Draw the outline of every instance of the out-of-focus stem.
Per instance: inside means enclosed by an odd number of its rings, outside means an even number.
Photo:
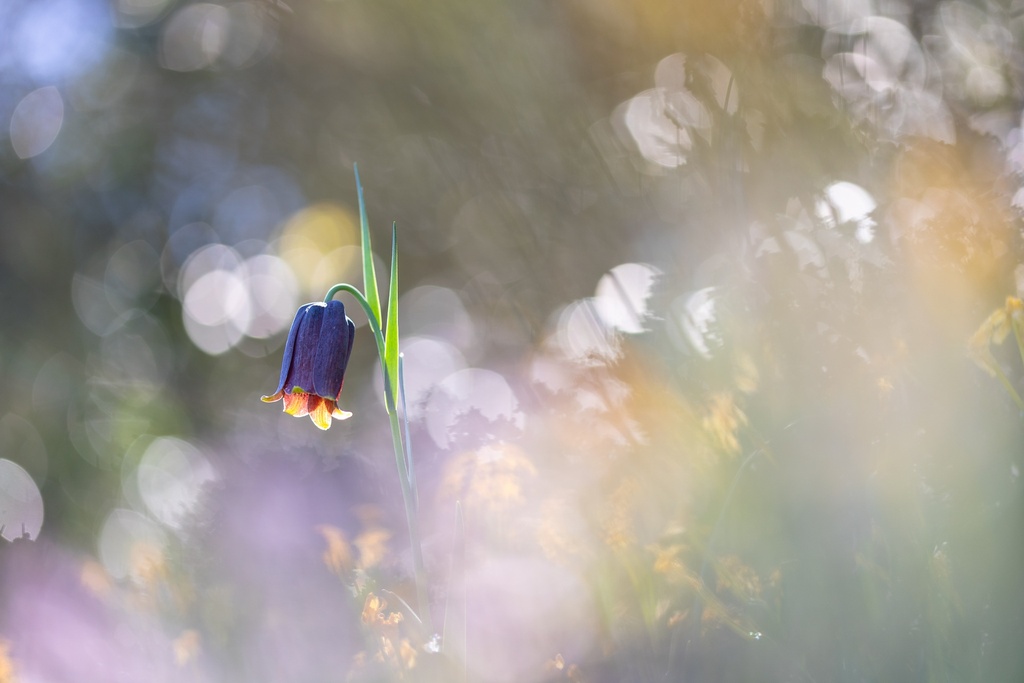
[[[375,313],[366,298],[358,289],[351,285],[346,283],[333,285],[324,298],[324,303],[330,302],[338,292],[344,291],[352,295],[364,310],[367,316],[370,327],[377,344],[379,357],[382,369],[387,379],[387,370],[385,362],[384,341],[379,322]],[[390,384],[386,384],[386,389],[390,387]],[[390,404],[388,407],[390,412]]]
[[[411,479],[402,433],[402,429],[385,359],[384,338],[379,322],[369,303],[363,294],[353,286],[345,283],[332,286],[323,300],[328,303],[338,293],[343,291],[352,295],[365,311],[372,332],[376,342],[384,381],[385,401],[390,423],[394,450],[407,521],[416,584],[418,617],[423,625],[428,639],[433,636],[426,576],[417,524],[414,484]],[[400,391],[405,393],[399,375]]]
[[[997,377],[1004,387],[1014,400],[1019,410],[1024,414],[1024,402],[1009,380],[998,366],[998,364],[992,365]]]
[[[1021,328],[1024,327],[1024,319],[1022,319],[1019,310],[1010,315],[1010,321],[1023,365],[1024,363],[1024,339],[1022,339]]]

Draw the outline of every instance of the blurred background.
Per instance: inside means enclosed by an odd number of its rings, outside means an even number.
[[[292,0],[4,0],[0,15],[0,681],[876,681],[1024,681],[1024,537],[1021,314],[1024,159],[1024,3],[893,0]],[[355,415],[325,432],[258,400],[275,389],[286,335],[296,309],[341,281],[362,285],[354,162],[361,170],[381,286],[385,287],[391,221],[397,221],[406,399],[435,635],[416,625],[408,538],[374,344],[360,309],[346,299],[359,331],[339,406]]]

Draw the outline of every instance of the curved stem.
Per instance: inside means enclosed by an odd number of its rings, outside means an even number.
[[[378,353],[385,380],[386,406],[390,414],[394,405],[394,398],[391,394],[385,358],[384,339],[377,317],[365,296],[355,287],[346,283],[340,283],[330,288],[324,299],[324,303],[330,302],[338,292],[346,292],[352,295],[361,306],[366,314],[372,332],[378,347]]]
[[[361,306],[366,314],[372,332],[376,342],[384,381],[385,403],[389,417],[396,460],[408,527],[414,570],[419,613],[418,617],[424,625],[429,638],[433,635],[425,570],[416,517],[416,499],[400,421],[385,359],[385,348],[384,337],[377,317],[366,298],[358,289],[347,283],[335,284],[329,289],[324,299],[325,303],[331,301],[338,292],[346,292],[352,295]],[[400,391],[404,394],[401,372],[399,376]]]
[[[329,303],[338,293],[343,291],[352,295],[361,306],[366,314],[373,333],[375,338],[378,342],[380,359],[383,364],[384,360],[383,345],[383,334],[380,328],[380,323],[375,312],[362,292],[352,285],[345,283],[339,283],[330,288],[324,298],[324,303]]]

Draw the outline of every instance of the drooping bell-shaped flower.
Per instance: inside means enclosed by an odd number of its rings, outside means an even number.
[[[352,349],[356,327],[347,316],[342,302],[333,300],[327,303],[317,302],[306,304],[299,308],[291,327],[284,351],[279,386],[274,394],[261,397],[264,402],[284,401],[284,412],[297,417],[308,415],[317,427],[325,430],[330,427],[332,419],[346,419],[352,414],[338,409],[337,404],[343,385],[344,374]]]

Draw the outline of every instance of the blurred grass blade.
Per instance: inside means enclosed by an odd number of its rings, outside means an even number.
[[[364,294],[377,319],[378,325],[382,322],[380,305],[380,301],[375,273],[372,248],[364,199],[363,190],[360,179],[357,164],[353,164],[357,189],[361,231],[361,245],[364,281]]]
[[[404,354],[398,353],[398,374],[400,394],[398,398],[401,406],[401,412],[403,427],[403,434],[408,478],[411,486],[413,508],[418,510],[418,491],[416,485],[413,454],[411,448],[411,442],[404,376]]]
[[[387,325],[385,331],[385,361],[391,388],[392,401],[397,400],[399,373],[398,369],[399,357],[398,314],[398,274],[397,251],[397,225],[393,223],[392,240],[391,271],[387,317]]]
[[[452,549],[451,553],[442,637],[442,652],[458,667],[459,675],[455,681],[466,681],[466,609],[464,575],[464,523],[461,502],[456,502]]]
[[[422,620],[415,610],[401,596],[394,592],[387,589],[380,589],[381,595],[385,595],[400,604],[403,610],[415,620],[417,624],[422,624]]]
[[[1008,315],[1022,363],[1024,365],[1024,304],[1019,297],[1008,297],[1006,306],[1008,310]]]

